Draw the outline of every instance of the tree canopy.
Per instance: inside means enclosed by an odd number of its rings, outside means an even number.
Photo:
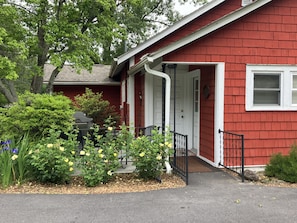
[[[111,64],[113,57],[121,54],[145,40],[163,28],[169,26],[182,17],[174,8],[175,1],[170,0],[74,0],[0,0],[0,92],[5,95],[8,101],[12,102],[17,100],[17,92],[14,86],[16,80],[23,78],[30,81],[30,91],[34,93],[51,92],[53,83],[65,63],[70,63],[78,72],[82,69],[91,70],[94,63]],[[55,66],[47,86],[43,88],[44,65],[49,62]],[[182,3],[192,1],[199,5],[205,0],[178,0]]]

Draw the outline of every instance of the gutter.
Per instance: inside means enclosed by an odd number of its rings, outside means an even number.
[[[148,63],[153,63],[151,62],[155,61],[152,58],[148,57],[146,57],[146,61],[149,62],[144,64],[144,68],[146,72],[152,75],[160,77],[165,79],[166,83],[165,94],[165,126],[169,127],[170,121],[170,96],[171,80],[169,76],[165,73],[151,69],[149,65]],[[168,174],[170,174],[172,172],[172,168],[170,165],[169,161],[169,157],[168,156],[165,162],[166,172]]]

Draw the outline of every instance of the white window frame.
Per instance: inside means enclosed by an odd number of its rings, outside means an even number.
[[[292,104],[293,77],[293,75],[297,75],[297,66],[279,65],[247,65],[246,68],[246,111],[280,111],[297,110],[297,104]],[[254,105],[253,101],[254,97],[254,74],[280,74],[280,105],[271,105],[267,104],[263,105]]]
[[[293,95],[293,91],[297,92],[297,88],[294,88],[293,83],[293,77],[296,76],[297,78],[297,72],[292,72],[291,79],[291,83],[292,91],[291,95]],[[292,106],[297,106],[297,104],[293,104],[293,98],[292,100]]]

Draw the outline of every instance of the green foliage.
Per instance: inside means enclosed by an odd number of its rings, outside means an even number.
[[[109,181],[112,177],[113,173],[117,170],[120,165],[118,157],[120,146],[119,148],[119,143],[118,138],[114,137],[113,127],[109,126],[101,131],[99,127],[95,125],[93,129],[93,135],[92,133],[93,140],[90,140],[87,136],[86,143],[83,150],[80,151],[79,163],[78,167],[82,172],[85,184],[90,187],[96,186],[101,183],[105,183]]]
[[[118,122],[119,120],[119,113],[118,115],[115,111],[115,107],[110,105],[109,101],[103,99],[102,93],[96,92],[95,94],[91,89],[87,88],[86,88],[84,94],[75,96],[75,103],[77,110],[81,111],[87,114],[87,116],[93,118],[94,122],[100,125],[103,125],[105,121],[109,118],[113,121]]]
[[[280,153],[272,156],[270,160],[270,163],[266,166],[265,171],[265,175],[269,176],[270,177],[275,177],[282,180],[293,183],[297,183],[297,145],[295,144],[294,144],[291,149],[289,155],[285,156],[281,155]]]
[[[22,25],[20,21],[20,17],[16,8],[7,4],[0,2],[0,91],[6,98],[9,102],[13,102],[17,100],[16,90],[14,84],[15,80],[22,76],[24,72],[18,73],[20,64],[23,64],[26,59],[28,55],[28,50],[25,43],[25,38],[26,29]]]
[[[0,137],[4,138],[19,137],[23,135],[28,132],[31,135],[42,136],[47,134],[51,129],[56,130],[61,130],[62,132],[66,132],[70,131],[73,127],[74,121],[73,115],[74,111],[71,106],[72,103],[70,99],[66,97],[61,95],[53,96],[54,95],[25,93],[19,97],[19,101],[8,108],[0,108],[0,120],[1,124],[0,131]]]
[[[8,102],[6,98],[4,97],[5,96],[0,94],[0,107],[2,107],[6,105],[7,103],[8,105]]]
[[[20,184],[26,179],[28,171],[27,160],[27,155],[29,147],[29,139],[28,135],[26,135],[17,141],[13,140],[7,140],[1,141],[0,148],[0,183],[4,188],[9,186],[13,184]]]
[[[32,149],[29,153],[29,158],[28,160],[31,167],[31,177],[35,180],[39,182],[46,183],[53,183],[60,184],[66,183],[70,181],[70,177],[74,170],[74,157],[77,146],[77,142],[73,139],[76,137],[69,137],[66,141],[66,139],[59,138],[61,132],[57,131],[51,130],[49,136],[41,139]]]
[[[131,155],[133,158],[133,162],[136,167],[136,170],[139,176],[140,177],[146,180],[151,179],[155,179],[160,177],[161,173],[164,168],[164,164],[169,155],[170,149],[172,146],[170,142],[170,137],[169,133],[164,136],[155,128],[152,132],[152,136],[149,137],[145,136],[141,136],[132,141],[131,148]]]

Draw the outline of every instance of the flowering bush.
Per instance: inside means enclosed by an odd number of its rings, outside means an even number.
[[[107,127],[106,130],[104,129],[105,136],[103,136],[101,131],[97,125],[92,128],[93,132],[93,137],[92,141],[89,137],[86,137],[85,147],[80,152],[80,158],[78,163],[84,179],[86,186],[92,187],[97,185],[101,183],[105,183],[109,181],[112,177],[113,173],[118,169],[119,165],[118,152],[119,152],[117,144],[118,144],[117,139],[114,135],[113,127]]]
[[[71,137],[66,140],[59,137],[61,133],[58,131],[56,132],[52,130],[49,136],[41,139],[34,147],[29,153],[29,162],[31,166],[31,173],[34,180],[41,182],[60,183],[67,183],[70,179],[70,177],[74,170],[74,157],[77,146],[78,148],[78,143],[74,140],[74,137]]]
[[[163,135],[159,133],[157,129],[153,129],[152,132],[152,136],[141,136],[137,138],[132,142],[131,149],[131,154],[133,158],[133,162],[136,167],[136,171],[140,177],[146,180],[158,178],[163,170],[165,161],[169,155],[170,149],[172,146],[169,141],[170,137],[169,134]]]

